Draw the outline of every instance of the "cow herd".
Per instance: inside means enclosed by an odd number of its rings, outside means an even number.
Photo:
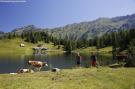
[[[42,67],[48,66],[47,62],[37,61],[33,61],[29,60],[28,63],[30,66],[28,69],[20,69],[16,72],[19,73],[33,73],[34,71],[30,68],[33,67],[37,70],[40,71]]]

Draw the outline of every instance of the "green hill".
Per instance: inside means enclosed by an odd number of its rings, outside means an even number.
[[[63,53],[64,51],[62,44],[59,50],[58,47],[59,46],[54,46],[53,43],[49,43],[39,42],[36,44],[25,42],[23,39],[17,38],[13,39],[4,39],[0,40],[0,51],[1,49],[0,54],[1,58],[3,55],[3,57],[7,55],[7,54],[10,55],[23,55],[21,54],[27,55],[31,55],[34,51],[33,52],[33,47],[35,47],[39,44],[43,44],[43,47],[47,47],[48,49],[48,54],[52,55],[53,54],[59,53]],[[85,54],[91,54],[89,53],[94,51],[95,52],[97,51],[96,47],[88,47],[86,48],[82,48],[74,50],[73,52],[79,52]],[[111,55],[112,47],[110,46],[108,47],[107,47],[99,49],[99,51],[97,52],[103,53],[109,55],[107,54]],[[20,45],[21,43],[25,44],[25,47],[20,47]]]
[[[26,42],[23,40],[19,38],[14,38],[16,39],[4,39],[0,40],[0,56],[6,56],[7,54],[10,55],[20,55],[24,54],[25,55],[29,55],[33,53],[34,51],[33,52],[33,47],[35,47],[39,44],[43,44],[43,47],[47,47],[48,49],[48,51],[63,51],[62,46],[61,49],[57,49],[58,47],[53,45],[53,43],[49,43],[39,42],[38,44],[34,44]],[[25,47],[20,47],[21,42],[22,43],[25,44]]]

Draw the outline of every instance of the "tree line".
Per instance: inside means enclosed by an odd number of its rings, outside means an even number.
[[[118,52],[121,51],[125,50],[129,47],[130,41],[131,43],[134,38],[135,40],[135,29],[131,29],[129,30],[121,30],[116,32],[112,32],[106,33],[101,36],[100,37],[96,36],[91,39],[82,39],[76,40],[68,39],[68,37],[63,38],[59,37],[59,38],[54,37],[50,34],[47,32],[41,32],[43,31],[37,32],[32,31],[28,32],[23,32],[20,34],[13,32],[6,33],[3,37],[0,37],[0,39],[8,38],[9,39],[17,38],[18,37],[23,39],[27,42],[34,43],[34,44],[39,42],[40,41],[44,41],[46,43],[52,42],[55,45],[53,46],[59,45],[63,45],[65,50],[66,51],[70,51],[80,48],[84,48],[92,46],[96,46],[97,48],[101,48],[109,46],[113,46],[114,49],[117,48],[119,49]]]
[[[76,40],[68,39],[68,37],[65,37],[64,39],[60,37],[58,38],[53,37],[52,35],[47,32],[36,32],[32,31],[28,32],[23,32],[20,34],[13,32],[7,33],[3,36],[0,37],[0,39],[4,39],[7,38],[9,39],[18,38],[18,37],[23,39],[27,42],[29,42],[34,44],[39,42],[40,41],[44,41],[46,43],[52,42],[54,45],[55,47],[57,44],[59,50],[62,44],[63,46],[65,51],[70,52],[76,49],[80,48],[84,48],[92,46],[96,46],[97,49],[109,46],[112,46],[113,50],[112,48],[113,59],[116,59],[116,55],[120,52],[126,50],[129,55],[129,60],[133,60],[132,61],[128,61],[127,63],[132,66],[135,66],[135,29],[130,29],[128,30],[120,30],[116,32],[111,32],[103,34],[105,35],[99,36],[101,37],[96,36],[91,39],[84,39]]]

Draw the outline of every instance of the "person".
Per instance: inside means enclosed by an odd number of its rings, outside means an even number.
[[[91,55],[91,64],[93,67],[97,67],[97,63],[96,60],[97,62],[97,58],[95,54],[95,53],[92,52]]]
[[[79,51],[76,56],[76,61],[78,68],[81,64],[82,58],[79,53]]]

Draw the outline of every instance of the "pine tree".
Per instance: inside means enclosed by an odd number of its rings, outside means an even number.
[[[130,43],[128,47],[128,60],[126,60],[126,65],[124,66],[131,67],[135,67],[135,39],[133,39]]]
[[[112,32],[112,55],[113,53],[112,57],[113,55],[113,60],[116,60],[116,56],[118,52],[117,51],[118,43],[117,38],[117,34],[114,32]]]

